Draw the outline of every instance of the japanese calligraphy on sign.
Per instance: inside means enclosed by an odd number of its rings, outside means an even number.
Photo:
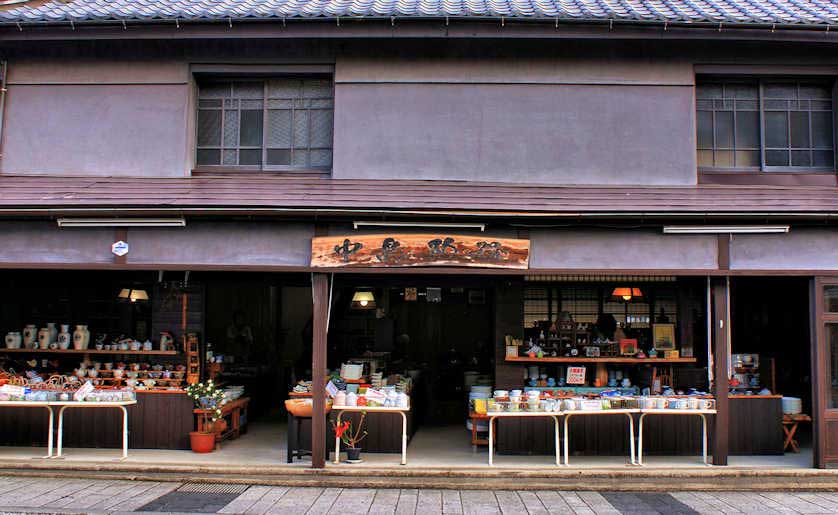
[[[317,237],[312,239],[311,267],[404,267],[427,266],[451,266],[528,269],[530,240],[491,237],[487,235],[413,234],[358,234],[349,236]]]

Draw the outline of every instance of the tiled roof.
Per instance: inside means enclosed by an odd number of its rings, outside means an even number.
[[[254,19],[362,17],[463,18],[501,18],[624,21],[646,22],[811,25],[838,24],[838,2],[834,0],[45,0],[0,0],[0,22],[47,22],[193,20],[249,20]]]
[[[529,185],[443,181],[371,180],[346,180],[275,175],[229,175],[174,178],[110,177],[0,176],[0,213],[19,213],[29,210],[139,209],[153,211],[177,209],[190,210],[268,211],[281,209],[337,212],[342,210],[443,212],[453,214],[472,212],[525,215],[630,215],[634,216],[679,214],[708,215],[838,214],[838,187],[687,186],[683,187],[617,187]]]

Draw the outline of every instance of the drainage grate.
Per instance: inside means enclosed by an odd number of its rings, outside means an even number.
[[[187,492],[213,494],[241,494],[249,488],[249,485],[245,484],[226,484],[204,483],[185,483],[176,490],[179,492]]]

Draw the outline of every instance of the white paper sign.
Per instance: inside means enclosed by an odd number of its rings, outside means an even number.
[[[572,366],[567,368],[567,373],[566,380],[567,384],[577,384],[575,385],[585,384],[586,367],[582,366]]]
[[[129,251],[130,247],[128,243],[121,240],[113,243],[111,249],[113,254],[120,257],[126,255]]]
[[[93,384],[89,381],[87,381],[74,393],[73,397],[75,401],[83,401],[88,394],[92,392],[94,388]]]

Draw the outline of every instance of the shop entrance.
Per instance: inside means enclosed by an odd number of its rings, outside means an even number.
[[[444,445],[449,459],[456,459],[451,453],[460,453],[470,457],[472,450],[468,436],[469,422],[467,412],[470,387],[480,384],[490,388],[494,381],[495,351],[494,289],[490,280],[461,278],[390,278],[354,276],[350,278],[336,277],[333,291],[328,340],[328,367],[336,381],[345,380],[348,394],[371,387],[403,385],[410,397],[409,428],[411,454],[438,453]],[[363,443],[364,453],[401,452],[401,417],[376,413],[364,419],[368,434]],[[358,421],[358,415],[345,415],[349,420]]]
[[[731,455],[773,455],[784,456],[784,462],[811,466],[813,450],[813,428],[812,419],[815,415],[813,403],[810,316],[810,282],[808,278],[743,277],[731,279],[731,335],[730,386],[731,412],[742,412],[747,416],[731,416]],[[791,439],[786,438],[787,433],[793,433]]]

